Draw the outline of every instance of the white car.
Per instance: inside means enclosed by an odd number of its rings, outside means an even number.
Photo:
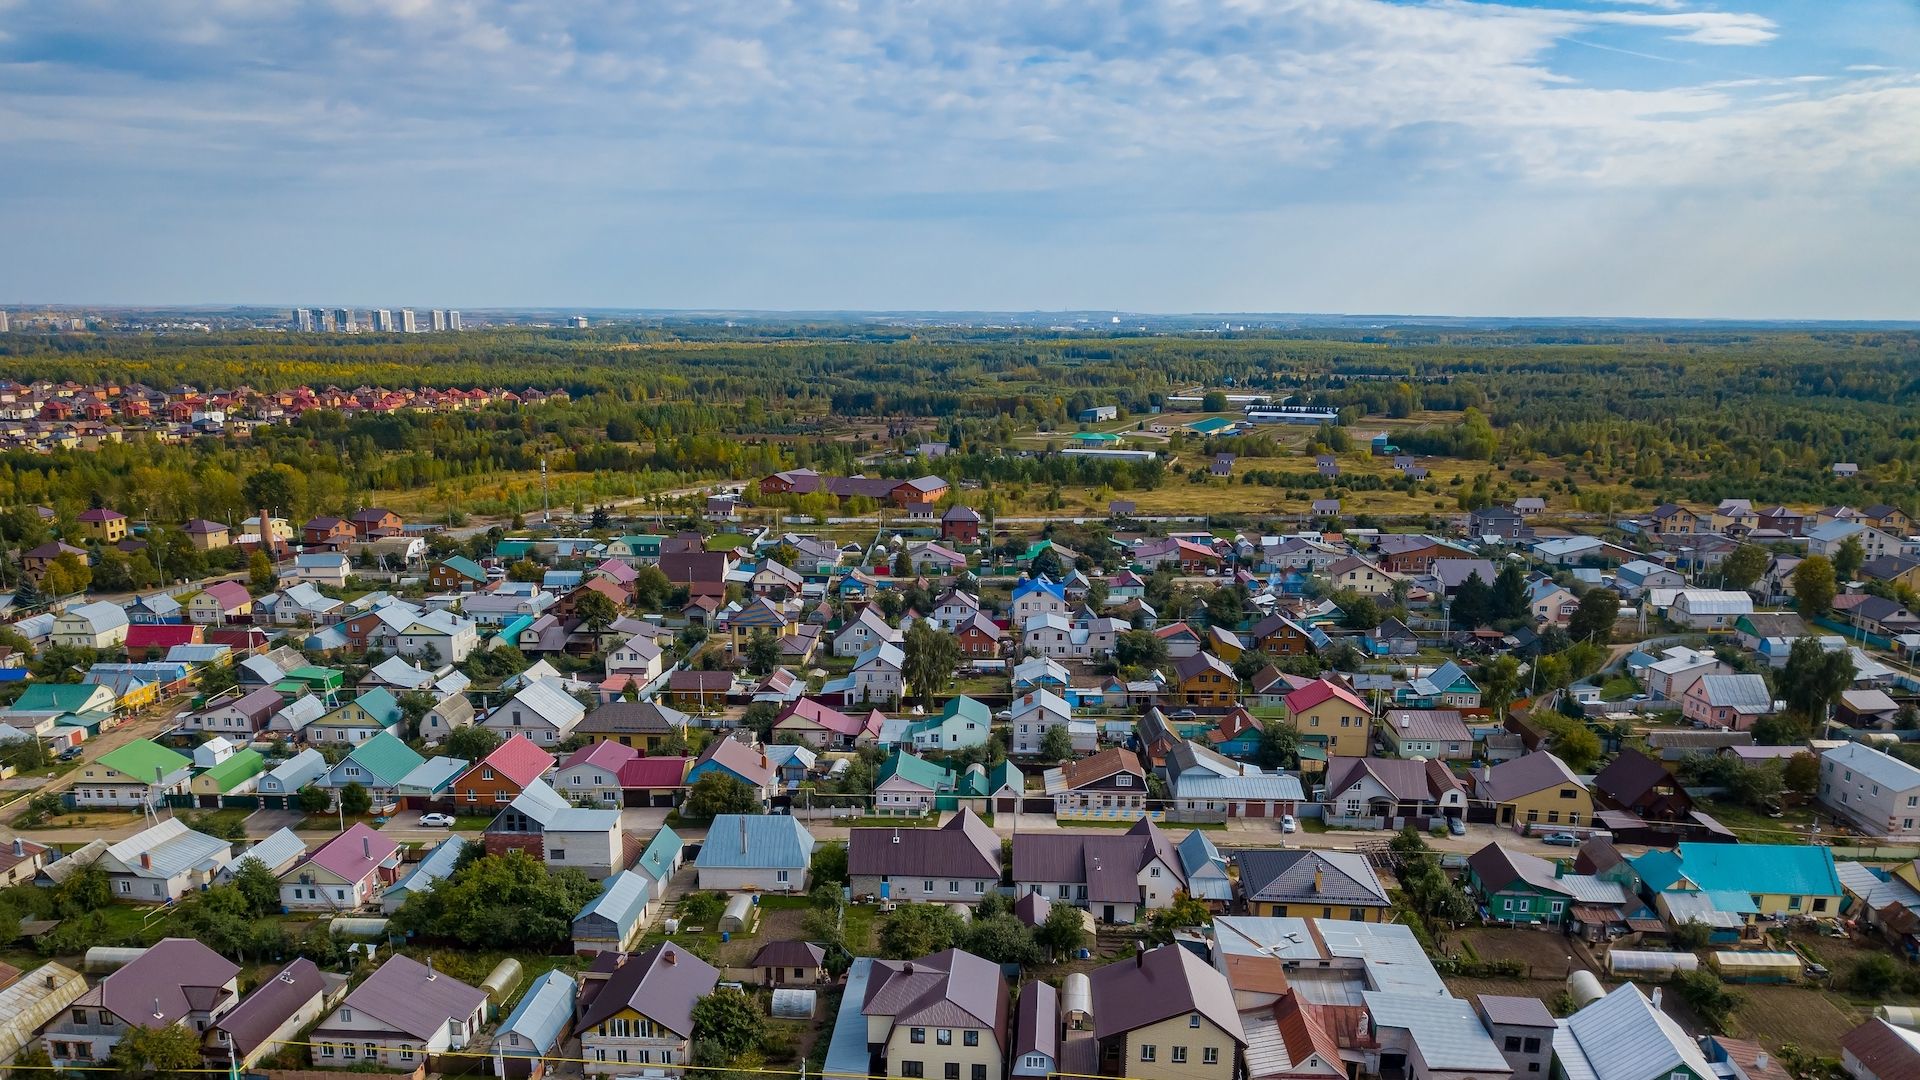
[[[437,813],[426,813],[421,816],[417,824],[421,827],[442,828],[451,828],[456,822],[452,815]]]
[[[1298,824],[1293,814],[1283,815],[1281,823],[1283,833],[1293,833],[1297,831]]]

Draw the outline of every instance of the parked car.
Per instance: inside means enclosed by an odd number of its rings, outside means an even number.
[[[1448,818],[1448,829],[1451,835],[1456,836],[1465,836],[1467,831],[1464,819],[1457,817]]]
[[[1283,833],[1293,833],[1297,831],[1298,827],[1298,823],[1292,814],[1283,815],[1281,825]]]
[[[455,818],[451,815],[440,813],[426,813],[421,816],[418,823],[419,827],[442,828],[451,828],[455,823]]]
[[[1542,842],[1550,845],[1576,847],[1581,844],[1581,839],[1573,834],[1561,832],[1546,835],[1541,838]]]

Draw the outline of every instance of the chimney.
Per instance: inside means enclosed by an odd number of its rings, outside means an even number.
[[[677,950],[670,948],[664,950],[662,955],[665,963],[670,966],[677,964]]]
[[[15,858],[23,858],[26,854],[24,842],[21,838],[17,837],[13,841],[13,854]]]
[[[743,852],[747,844],[747,832],[748,832],[746,816],[743,815],[738,818],[738,828],[740,842]]]
[[[910,976],[915,973],[915,967],[913,962],[909,961],[903,965],[903,974]]]
[[[1659,987],[1655,987],[1652,992],[1650,1000],[1652,1007],[1656,1010],[1662,1010],[1663,990]]]
[[[1144,942],[1136,942],[1136,951],[1135,956],[1136,964],[1136,968],[1143,968],[1145,948]]]
[[[155,1020],[163,1019],[165,1015],[161,1008],[159,999],[156,995],[153,999],[152,1010],[152,1015]]]
[[[1322,891],[1323,881],[1323,869],[1317,865],[1314,871],[1313,884],[1313,890],[1316,895]]]
[[[1760,1051],[1755,1058],[1755,1072],[1764,1073],[1769,1069],[1770,1063],[1770,1055],[1765,1051]]]
[[[152,864],[150,852],[142,852],[139,857],[139,861],[142,869],[151,869]]]
[[[371,860],[370,837],[363,835],[362,839],[363,855],[363,859]]]
[[[429,957],[426,961],[427,973],[426,980],[430,982],[434,981],[437,977],[437,973],[434,969],[432,957]]]

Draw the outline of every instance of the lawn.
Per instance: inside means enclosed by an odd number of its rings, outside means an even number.
[[[1718,821],[1736,834],[1742,841],[1762,843],[1805,843],[1809,836],[1808,826],[1815,820],[1814,812],[1804,807],[1787,807],[1780,818],[1772,818],[1745,806],[1725,801],[1702,799],[1697,803],[1697,809]]]
[[[1603,700],[1614,701],[1625,699],[1643,691],[1639,681],[1628,675],[1619,674],[1611,677],[1601,686],[1601,696]]]
[[[245,821],[254,811],[246,809],[232,808],[200,811],[181,811],[180,815],[194,830],[216,835],[221,835],[230,829],[242,829]]]
[[[113,829],[125,826],[140,820],[140,815],[130,811],[92,810],[83,810],[51,817],[30,828],[47,830],[60,829]]]

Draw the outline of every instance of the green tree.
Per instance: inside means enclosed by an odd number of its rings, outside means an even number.
[[[767,630],[755,630],[749,637],[744,650],[744,660],[748,671],[754,674],[766,674],[779,664],[780,656],[780,648],[778,640]]]
[[[957,639],[923,618],[914,621],[904,638],[902,677],[909,693],[918,695],[924,703],[930,704],[934,697],[951,679],[960,659],[960,651]]]
[[[1679,994],[1701,1019],[1720,1033],[1726,1030],[1732,1015],[1743,1001],[1744,997],[1728,988],[1713,971],[1704,968],[1684,973],[1676,981]]]
[[[308,814],[315,814],[326,810],[330,805],[332,797],[323,789],[310,785],[301,789],[297,795],[297,802],[299,809]]]
[[[1201,406],[1203,411],[1212,413],[1223,412],[1227,410],[1229,406],[1227,395],[1222,391],[1210,391],[1203,395]]]
[[[1799,753],[1787,759],[1782,776],[1782,782],[1787,791],[1810,796],[1816,792],[1819,781],[1819,761],[1812,753]]]
[[[648,613],[661,613],[667,605],[673,591],[673,585],[664,572],[653,564],[639,568],[632,589],[632,603],[637,610]]]
[[[1569,621],[1567,633],[1574,641],[1604,644],[1609,642],[1619,616],[1620,596],[1611,589],[1590,589],[1581,596],[1578,606]]]
[[[1852,683],[1856,671],[1850,653],[1845,650],[1827,651],[1814,638],[1800,638],[1794,642],[1787,661],[1777,677],[1778,690],[1789,710],[1815,723],[1825,722],[1829,703]]]
[[[72,552],[66,552],[59,555],[45,568],[39,580],[39,591],[49,598],[55,598],[86,591],[91,585],[93,571],[85,558]]]
[[[276,463],[256,471],[248,476],[242,487],[242,493],[248,507],[267,510],[270,516],[276,514],[291,516],[303,513],[307,505],[309,483],[306,475],[288,464]]]
[[[1341,609],[1341,627],[1352,630],[1369,630],[1378,626],[1383,617],[1377,601],[1369,595],[1349,591],[1336,594],[1332,601]]]
[[[1770,560],[1770,554],[1766,549],[1754,544],[1741,544],[1724,561],[1721,568],[1726,587],[1733,589],[1746,589],[1759,579],[1764,572]]]
[[[705,823],[722,814],[757,814],[763,812],[758,794],[741,779],[716,769],[704,774],[690,787],[680,810],[681,818],[691,823]]]
[[[1453,628],[1471,630],[1487,624],[1493,616],[1493,595],[1491,587],[1484,582],[1476,569],[1457,589],[1449,609],[1450,624]]]
[[[1062,903],[1050,906],[1047,918],[1035,930],[1035,940],[1054,957],[1070,956],[1088,941],[1084,917],[1080,910],[1068,904]]]
[[[1492,712],[1497,719],[1503,719],[1507,707],[1517,696],[1521,687],[1521,674],[1519,661],[1511,655],[1501,654],[1490,659],[1481,666],[1478,673],[1483,702]]]
[[[847,846],[836,842],[823,842],[815,847],[810,866],[810,877],[817,887],[824,885],[843,886],[849,883],[848,858]]]
[[[231,885],[244,900],[249,913],[256,918],[278,913],[280,906],[280,892],[278,876],[258,858],[242,856],[232,878]]]
[[[575,613],[590,632],[597,637],[607,632],[620,617],[619,609],[612,599],[596,591],[587,591],[576,600]]]
[[[1029,966],[1045,962],[1045,952],[1035,939],[1034,931],[1010,914],[997,914],[990,917],[977,917],[965,928],[960,943],[962,948],[995,963]]]
[[[1856,579],[1861,566],[1865,560],[1865,551],[1858,533],[1845,538],[1832,557],[1832,567],[1837,582],[1852,582]]]
[[[966,928],[960,917],[943,905],[930,903],[906,903],[897,908],[881,932],[879,942],[882,955],[890,959],[911,959],[939,952],[954,946]]]
[[[1163,944],[1171,942],[1178,930],[1210,925],[1213,916],[1205,904],[1182,891],[1175,894],[1174,902],[1167,907],[1150,911],[1148,923],[1148,939]]]
[[[765,1035],[765,1026],[759,1007],[743,991],[720,987],[695,1003],[691,1014],[694,1026],[693,1038],[719,1052],[724,1061],[731,1062],[746,1052],[757,1049]]]
[[[372,805],[372,796],[367,788],[357,782],[351,782],[340,789],[339,799],[341,811],[348,816],[358,816],[368,813]]]
[[[278,581],[273,564],[264,551],[255,551],[249,559],[249,587],[256,596],[272,592],[278,587]]]
[[[1116,636],[1113,656],[1116,663],[1123,667],[1136,667],[1147,670],[1164,668],[1170,658],[1166,642],[1149,630],[1137,629],[1124,632]]]
[[[472,763],[481,761],[496,749],[502,740],[499,734],[491,729],[475,724],[453,730],[444,741],[443,750],[445,755]]]
[[[186,1025],[170,1024],[162,1027],[134,1026],[125,1031],[111,1053],[108,1062],[123,1074],[149,1075],[158,1078],[175,1077],[198,1067],[201,1060],[200,1036]]]
[[[1040,757],[1047,761],[1061,761],[1073,758],[1074,750],[1071,733],[1065,724],[1055,724],[1049,726],[1042,737],[1039,750]]]
[[[1526,577],[1518,562],[1508,561],[1499,570],[1492,585],[1490,606],[1493,621],[1510,623],[1527,620],[1530,614]]]
[[[1791,576],[1797,611],[1810,619],[1825,614],[1830,610],[1837,589],[1835,564],[1826,557],[1821,555],[1809,555],[1796,566]]]
[[[1262,732],[1255,762],[1262,768],[1290,770],[1299,767],[1298,744],[1298,732],[1290,725],[1276,720],[1262,721]]]

